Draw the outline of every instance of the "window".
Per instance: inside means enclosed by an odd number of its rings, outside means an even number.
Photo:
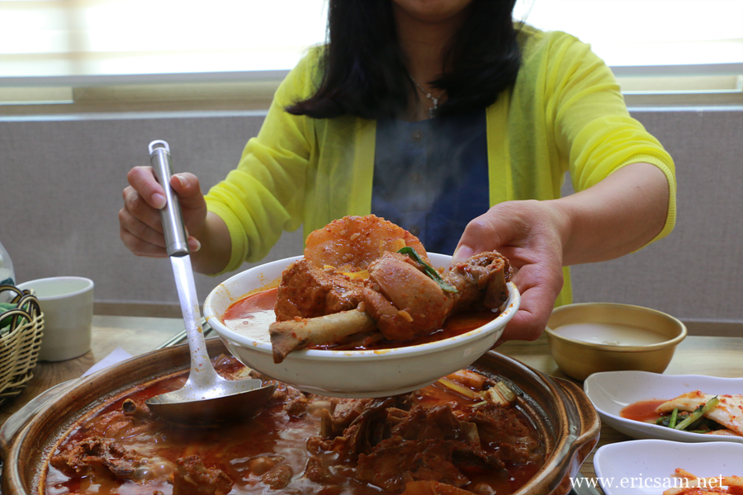
[[[0,98],[5,104],[0,111],[13,113],[13,108],[36,102],[51,104],[85,103],[92,109],[111,108],[111,101],[129,102],[128,108],[144,108],[156,101],[165,110],[191,100],[191,109],[224,107],[235,108],[229,101],[240,100],[244,108],[263,108],[280,80],[310,46],[325,40],[327,0],[212,0],[206,3],[170,0],[0,0]],[[559,29],[575,35],[591,46],[615,71],[627,95],[680,94],[727,94],[740,101],[743,67],[743,1],[737,0],[519,0],[514,16],[542,29]],[[194,100],[213,103],[193,106]]]
[[[527,22],[541,29],[566,31],[591,44],[594,51],[613,67],[642,66],[648,67],[723,64],[743,64],[743,1],[737,0],[519,0],[515,14],[517,18],[526,18]]]
[[[104,82],[174,80],[167,75],[190,74],[189,80],[225,80],[238,73],[289,70],[309,46],[322,41],[325,36],[325,2],[320,0],[213,0],[202,2],[170,0],[0,0],[0,65],[3,74],[31,84],[34,78],[42,78],[77,81],[87,78]]]
[[[742,105],[743,98],[743,0],[518,0],[515,16],[541,29],[566,31],[591,44],[593,50],[614,70],[629,106],[679,105]]]

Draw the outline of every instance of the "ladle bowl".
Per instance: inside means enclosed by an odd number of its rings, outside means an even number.
[[[195,290],[189,255],[180,257],[171,257],[191,356],[191,366],[188,379],[181,389],[158,395],[146,401],[147,406],[156,414],[169,422],[185,426],[209,427],[251,416],[258,412],[271,397],[275,388],[274,384],[263,386],[260,379],[229,380],[220,376],[213,367],[208,354],[198,306]]]
[[[211,426],[234,421],[251,417],[261,410],[262,406],[271,398],[275,389],[275,383],[263,387],[261,379],[231,380],[224,379],[215,372],[216,378],[210,383],[203,387],[193,382],[190,377],[183,388],[156,396],[146,402],[151,411],[172,423],[187,426]],[[249,393],[250,399],[246,400],[244,393]]]

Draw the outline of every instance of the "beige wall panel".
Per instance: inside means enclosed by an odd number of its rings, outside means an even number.
[[[613,261],[573,267],[575,302],[606,301],[649,306],[687,320],[704,320],[726,322],[743,322],[743,183],[743,111],[643,111],[633,113],[673,156],[676,165],[678,185],[678,216],[675,230],[667,237],[635,253]]]
[[[19,281],[58,275],[80,275],[95,279],[99,308],[129,302],[140,312],[144,303],[173,305],[177,299],[169,263],[161,259],[145,259],[132,256],[119,240],[117,213],[122,204],[121,193],[126,184],[126,172],[134,165],[148,165],[147,144],[154,139],[166,139],[171,145],[175,169],[199,173],[205,191],[235,166],[247,139],[256,134],[263,119],[262,115],[246,113],[220,116],[119,117],[115,118],[0,121],[0,238],[12,256]],[[650,306],[683,319],[743,323],[743,220],[743,111],[650,111],[634,113],[674,156],[678,177],[678,223],[672,235],[628,257],[608,262],[573,267],[575,301],[610,301]],[[301,253],[301,230],[284,236],[269,256],[272,260]],[[196,276],[200,299],[225,277]]]

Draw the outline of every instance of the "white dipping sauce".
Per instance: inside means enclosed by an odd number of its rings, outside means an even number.
[[[577,323],[564,325],[553,329],[554,332],[571,339],[590,343],[619,346],[637,346],[661,343],[669,339],[665,335],[648,329],[628,325],[609,323]]]
[[[249,315],[238,319],[226,320],[223,322],[228,328],[244,336],[261,342],[270,343],[269,326],[277,320],[273,309],[269,309],[250,313]]]

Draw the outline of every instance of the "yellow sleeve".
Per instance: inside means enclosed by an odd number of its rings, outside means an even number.
[[[247,142],[237,168],[229,173],[226,179],[213,187],[206,196],[208,210],[221,217],[229,229],[232,245],[232,255],[223,272],[235,270],[245,261],[258,261],[267,255],[284,230],[293,231],[301,225],[305,191],[305,179],[314,147],[313,119],[302,116],[295,116],[285,111],[285,107],[310,94],[317,57],[311,53],[293,69],[277,90],[266,118],[258,135]]]
[[[600,58],[591,51],[589,46],[568,35],[563,35],[551,47],[547,61],[546,84],[547,101],[546,116],[553,121],[554,137],[561,154],[568,157],[573,184],[576,191],[590,187],[625,166],[633,163],[646,162],[658,167],[666,176],[669,186],[669,199],[668,212],[664,228],[654,240],[664,237],[674,229],[676,214],[676,183],[674,162],[659,141],[646,131],[642,124],[630,116],[617,83],[611,71]]]

